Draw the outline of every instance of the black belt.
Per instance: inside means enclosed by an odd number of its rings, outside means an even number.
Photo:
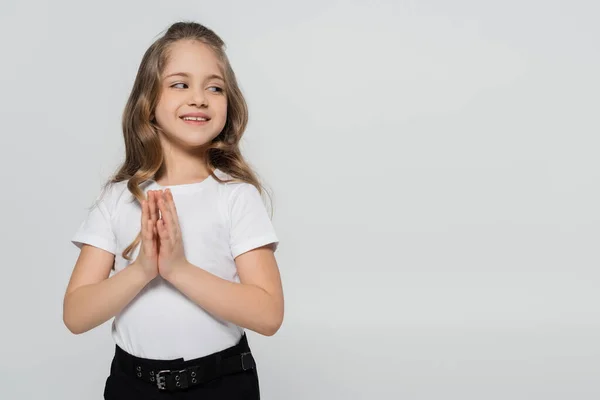
[[[255,368],[256,364],[248,346],[245,332],[239,343],[225,350],[197,359],[185,361],[181,359],[164,361],[165,360],[152,360],[136,357],[127,353],[117,346],[116,349],[115,360],[126,374],[157,386],[160,391],[173,391],[182,390],[202,384],[219,377],[244,371]]]

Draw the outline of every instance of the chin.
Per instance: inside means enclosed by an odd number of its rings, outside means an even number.
[[[189,140],[189,137],[187,140],[183,140],[181,141],[190,147],[199,147],[209,145],[212,141],[217,135],[213,135],[215,136],[210,136],[208,137],[204,136],[201,138],[196,139],[198,140]]]
[[[215,129],[203,129],[204,127],[195,128],[186,127],[182,129],[180,126],[174,126],[163,130],[163,131],[168,142],[177,143],[181,146],[189,148],[197,148],[211,143],[214,138],[218,136],[220,132],[213,132]],[[172,132],[178,132],[175,134]]]

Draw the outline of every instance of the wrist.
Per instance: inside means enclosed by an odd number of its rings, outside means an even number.
[[[147,271],[141,264],[136,261],[135,261],[131,264],[130,264],[128,268],[131,268],[136,271],[136,274],[137,278],[144,286],[155,278],[157,274],[152,274]]]
[[[185,269],[190,266],[186,259],[176,264],[173,264],[169,270],[166,274],[161,274],[164,279],[170,283],[174,285],[180,277],[182,273],[185,273]]]

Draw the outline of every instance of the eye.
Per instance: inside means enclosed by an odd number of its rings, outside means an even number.
[[[172,87],[176,87],[178,85],[186,85],[187,87],[187,84],[183,83],[177,83],[170,86]]]
[[[221,88],[216,86],[212,86],[208,89],[216,89],[215,92],[222,92],[225,91]]]

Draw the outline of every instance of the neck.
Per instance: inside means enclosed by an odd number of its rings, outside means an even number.
[[[159,184],[163,186],[185,184],[201,182],[209,176],[210,172],[207,166],[201,150],[197,149],[188,151],[174,146],[162,146],[165,150],[163,164],[155,176],[154,180]]]

